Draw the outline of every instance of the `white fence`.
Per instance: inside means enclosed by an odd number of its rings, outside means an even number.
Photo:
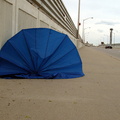
[[[55,20],[54,20],[47,15],[43,10],[40,10],[43,8],[39,8],[39,9],[35,6],[31,4],[26,0],[0,0],[0,49],[6,41],[15,34],[22,29],[29,28],[39,28],[37,27],[51,28],[63,33],[68,34],[71,39],[75,45],[79,48],[82,46],[82,42],[81,44],[80,40],[76,39],[75,34],[77,32],[73,25],[74,24],[70,25],[73,27],[68,29],[68,30],[61,26],[60,23],[55,22]]]

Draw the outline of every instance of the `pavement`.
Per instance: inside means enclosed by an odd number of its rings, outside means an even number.
[[[58,79],[54,80],[36,79],[8,79],[10,80],[4,79],[0,79],[0,120],[120,120],[120,59],[112,57],[108,54],[90,47],[82,47],[79,51],[83,64],[83,70],[86,76],[82,77],[73,79]]]
[[[120,59],[120,48],[117,48],[113,47],[113,49],[105,49],[105,47],[93,47],[96,49],[108,54],[111,56],[113,56],[119,59]]]

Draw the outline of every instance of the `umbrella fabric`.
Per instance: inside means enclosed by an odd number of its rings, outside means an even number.
[[[75,46],[69,38],[68,36],[62,33],[46,28],[34,28],[30,29],[24,29],[19,32],[14,36],[7,41],[0,51],[0,77],[5,78],[24,78],[33,79],[37,78],[50,79],[63,79],[80,77],[84,76],[84,74],[82,70],[82,62],[78,52]]]

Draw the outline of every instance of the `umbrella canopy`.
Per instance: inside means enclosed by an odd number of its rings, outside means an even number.
[[[46,28],[34,28],[30,29],[24,29],[19,32],[5,43],[5,44],[0,51],[0,77],[7,78],[25,78],[32,79],[36,78],[55,79],[59,79],[74,78],[84,76],[84,74],[82,71],[82,62],[78,52],[75,46],[69,38],[68,36],[62,33]]]

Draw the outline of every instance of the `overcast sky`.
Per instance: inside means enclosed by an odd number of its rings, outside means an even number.
[[[109,43],[110,35],[110,28],[113,28],[113,43],[120,43],[120,0],[81,0],[80,3],[80,23],[81,21],[80,31],[81,37],[82,35],[82,30],[83,20],[90,17],[93,17],[93,19],[91,19],[85,20],[84,24],[85,40],[87,42],[92,43],[95,45],[97,45],[101,43],[102,42]],[[76,26],[77,26],[78,8],[78,0],[62,0],[66,7],[68,11]]]

